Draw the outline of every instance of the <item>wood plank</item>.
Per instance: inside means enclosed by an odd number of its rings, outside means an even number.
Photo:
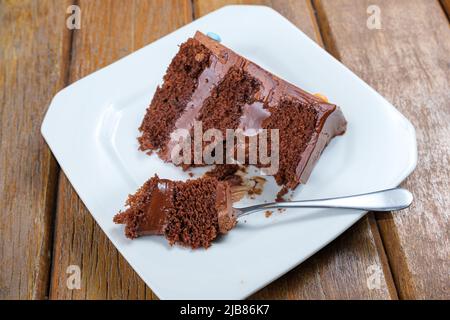
[[[415,125],[419,152],[419,160],[416,170],[402,185],[414,192],[415,200],[411,208],[402,212],[380,216],[378,222],[400,298],[411,299],[450,299],[450,280],[447,273],[450,269],[449,220],[450,186],[450,57],[450,31],[447,18],[438,1],[420,0],[316,0],[315,4],[320,21],[325,21],[328,25],[321,29],[327,31],[324,39],[334,41],[337,54],[343,62],[395,105]],[[382,20],[382,30],[366,29],[367,7],[373,4],[379,6]]]
[[[377,299],[396,299],[397,295],[376,224],[371,214],[360,221],[329,246],[277,281],[255,294],[252,298],[257,299]],[[323,44],[318,30],[311,2],[307,0],[297,1],[282,0],[278,1],[253,1],[195,0],[194,5],[196,18],[226,4],[235,3],[245,3],[269,5],[290,19],[293,23],[318,43]],[[369,289],[367,282],[374,271],[379,269],[380,283],[379,288]]]
[[[277,11],[292,22],[313,40],[322,45],[322,41],[311,2],[307,0],[230,0],[194,0],[194,14],[196,18],[205,15],[226,5],[244,4],[251,5],[263,5],[271,7]]]
[[[108,240],[81,202],[65,176],[61,173],[58,196],[54,254],[51,287],[51,299],[134,299],[155,298],[152,292],[136,274]],[[82,23],[81,30],[77,30],[74,35],[73,56],[70,72],[70,81],[75,81],[104,66],[183,25],[190,21],[192,17],[191,1],[139,0],[105,0],[99,1],[81,0],[79,4],[82,11]],[[81,272],[81,290],[69,290],[66,286],[66,270],[69,265],[79,265]]]
[[[70,32],[65,27],[65,11],[68,5],[67,1],[0,1],[0,8],[0,156],[0,203],[2,210],[0,225],[0,299],[43,299],[47,293],[50,260],[52,213],[54,205],[53,200],[55,194],[58,168],[56,163],[39,132],[43,117],[53,95],[63,87],[66,81],[67,60],[69,56]]]

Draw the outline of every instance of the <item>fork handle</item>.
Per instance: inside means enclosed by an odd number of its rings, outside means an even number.
[[[413,196],[408,190],[401,188],[394,188],[380,191],[357,195],[313,200],[293,201],[269,203],[238,209],[240,212],[237,216],[243,216],[256,211],[281,208],[325,208],[348,209],[353,209],[365,211],[375,211],[379,212],[388,211],[392,211],[404,209],[410,206],[413,200]]]

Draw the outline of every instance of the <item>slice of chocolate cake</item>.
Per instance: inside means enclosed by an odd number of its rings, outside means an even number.
[[[251,136],[263,129],[279,129],[279,164],[277,172],[273,174],[278,184],[291,189],[295,188],[300,183],[305,183],[323,150],[332,138],[345,132],[346,128],[346,120],[338,107],[317,96],[312,95],[281,79],[201,33],[197,32],[195,36],[180,46],[180,50],[170,64],[161,87],[158,87],[140,128],[142,134],[139,140],[141,151],[156,151],[162,159],[170,162],[173,149],[176,142],[171,135],[178,129],[193,130],[194,121],[201,121],[203,130],[214,128],[224,132],[228,129],[239,129]]]
[[[144,184],[134,195],[130,195],[126,203],[127,209],[114,217],[114,222],[126,225],[125,233],[128,238],[134,238],[145,235],[164,235],[168,240],[170,244],[179,243],[193,248],[204,247],[209,247],[212,241],[220,234],[225,234],[236,225],[236,219],[231,202],[230,186],[225,182],[220,182],[214,178],[204,178],[182,182],[178,182],[162,179],[155,175]]]

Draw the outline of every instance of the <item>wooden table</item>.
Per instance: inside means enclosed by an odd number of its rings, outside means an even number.
[[[416,200],[411,208],[400,213],[379,215],[369,214],[331,244],[307,261],[256,294],[251,298],[288,299],[450,299],[450,245],[449,240],[450,186],[450,55],[449,0],[287,0],[272,1],[176,0],[78,0],[0,0],[0,122],[0,200],[2,211],[0,222],[0,299],[152,299],[157,298],[118,253],[91,217],[51,154],[39,131],[45,111],[56,92],[73,82],[211,11],[231,3],[267,4],[281,13],[388,99],[414,123],[417,134],[419,157],[417,169],[402,185],[414,193]],[[80,31],[66,28],[67,9],[70,4],[77,4],[82,10]],[[82,273],[81,290],[69,290],[66,285],[68,265],[79,265]],[[366,23],[371,14],[366,11],[370,5],[378,5],[382,29],[369,29]]]

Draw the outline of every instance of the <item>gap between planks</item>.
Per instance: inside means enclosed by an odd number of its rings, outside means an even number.
[[[45,299],[49,299],[51,287],[53,271],[53,261],[55,246],[55,236],[56,220],[58,201],[58,193],[60,180],[61,168],[55,159],[57,166],[55,172],[56,176],[54,185],[53,186],[53,196],[51,208],[51,215],[50,234],[50,238],[49,253],[50,251],[48,274],[45,295]],[[67,48],[63,56],[63,66],[64,74],[63,89],[70,84],[70,70],[72,62],[75,32],[73,29],[68,31]],[[73,0],[72,5],[78,6],[78,0]]]

